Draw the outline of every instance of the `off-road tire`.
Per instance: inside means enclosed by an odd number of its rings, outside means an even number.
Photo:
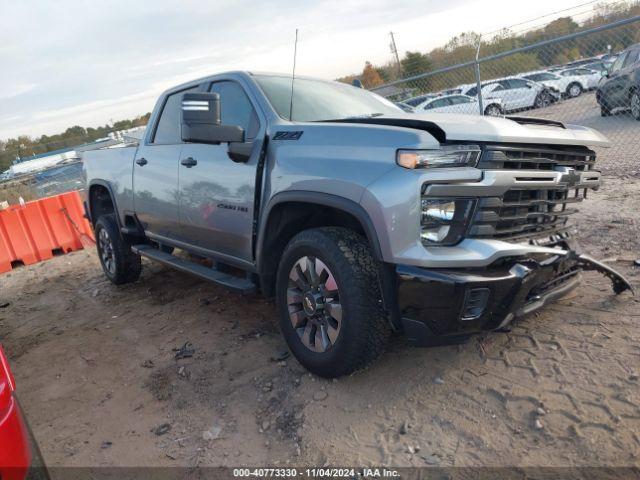
[[[116,285],[120,285],[133,282],[137,280],[141,273],[141,259],[139,255],[135,254],[131,251],[131,245],[125,240],[121,234],[116,221],[115,214],[108,214],[100,216],[95,225],[95,233],[98,256],[105,274],[110,281]],[[112,256],[112,267],[107,266],[107,262],[104,257],[104,253],[105,249],[101,240],[104,236],[104,232],[110,241]]]
[[[600,104],[600,113],[602,117],[608,117],[612,115],[611,109],[609,107],[605,102],[604,99],[601,99]]]
[[[295,236],[288,244],[281,258],[277,275],[276,296],[281,331],[290,349],[299,362],[312,373],[328,378],[336,378],[365,368],[377,359],[384,351],[391,333],[391,328],[383,310],[379,285],[380,266],[374,258],[366,240],[352,230],[335,227],[324,227],[306,230]],[[328,350],[319,353],[311,350],[305,346],[292,324],[288,308],[287,291],[289,287],[289,275],[296,262],[305,256],[312,256],[322,261],[336,278],[342,309],[342,321],[337,339]]]

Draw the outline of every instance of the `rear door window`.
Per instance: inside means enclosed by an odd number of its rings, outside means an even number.
[[[471,99],[465,96],[456,96],[454,97],[450,97],[450,100],[453,105],[460,104],[466,104],[471,102]]]
[[[442,108],[450,105],[450,102],[448,98],[441,98],[443,99],[438,99],[433,101],[429,104],[425,106],[425,109]]]
[[[510,88],[514,89],[523,88],[527,88],[529,84],[528,83],[527,81],[520,79],[512,79],[508,80]]]

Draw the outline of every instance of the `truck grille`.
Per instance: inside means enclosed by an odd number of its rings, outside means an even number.
[[[559,185],[554,182],[542,188],[538,187],[520,186],[510,189],[502,197],[485,197],[479,199],[468,233],[468,237],[483,238],[493,238],[511,241],[528,241],[532,243],[555,243],[568,235],[569,231],[568,216],[578,211],[572,206],[586,198],[587,187],[574,188],[565,184]],[[524,170],[543,171],[553,171],[563,167],[569,167],[581,172],[592,170],[595,159],[595,153],[588,149],[580,150],[578,146],[570,150],[550,148],[541,149],[498,146],[489,146],[483,153],[478,167],[487,170],[523,170],[519,180],[545,181],[542,178],[527,178]]]
[[[478,168],[490,170],[540,170],[552,171],[557,167],[562,166],[571,167],[578,171],[587,171],[592,169],[595,162],[595,152],[586,148],[572,147],[567,149],[559,148],[514,147],[514,146],[493,145],[487,147],[483,152]]]

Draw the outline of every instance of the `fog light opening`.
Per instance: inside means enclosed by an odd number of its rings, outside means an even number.
[[[484,312],[488,302],[490,291],[488,288],[474,288],[466,291],[461,317],[460,317],[462,321],[469,321],[478,319]]]

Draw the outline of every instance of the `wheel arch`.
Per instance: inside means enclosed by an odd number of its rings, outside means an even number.
[[[116,222],[120,228],[120,219],[118,213],[116,202],[111,186],[107,181],[97,179],[91,181],[88,187],[87,201],[88,205],[86,207],[88,218],[91,224],[95,226],[97,219],[102,215],[111,213],[115,213]]]
[[[487,112],[491,107],[495,106],[501,114],[504,114],[505,111],[503,107],[500,103],[496,102],[490,102],[489,104],[485,106],[484,112],[485,116]]]
[[[585,86],[579,81],[578,80],[574,80],[568,84],[566,90],[567,94],[568,93],[573,85],[576,85],[580,87],[582,91],[586,90]]]
[[[277,194],[272,198],[265,209],[260,225],[256,248],[256,261],[261,280],[261,289],[268,296],[272,294],[279,261],[283,251],[291,238],[304,229],[322,226],[341,226],[353,229],[364,236],[370,245],[374,258],[382,261],[382,252],[373,222],[364,208],[354,201],[334,195],[320,192],[288,191]]]

